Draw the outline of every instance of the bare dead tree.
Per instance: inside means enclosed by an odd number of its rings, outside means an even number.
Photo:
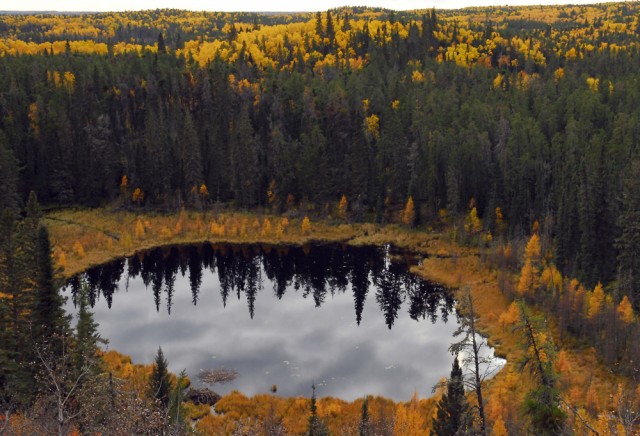
[[[91,370],[90,366],[85,366],[77,370],[73,367],[72,358],[69,347],[69,336],[53,337],[48,342],[34,342],[33,349],[41,368],[41,373],[37,375],[42,392],[50,392],[49,398],[55,409],[55,415],[58,435],[63,435],[68,424],[82,413],[82,408],[77,401],[73,401],[80,388],[82,383],[88,376]],[[54,353],[51,346],[53,342],[59,343],[61,348],[61,354]]]
[[[618,393],[617,410],[617,418],[622,424],[625,430],[626,435],[638,434],[635,432],[640,422],[640,398],[637,397],[634,392],[627,391],[621,388],[620,388]]]
[[[477,408],[480,421],[480,434],[486,435],[486,420],[484,410],[484,401],[482,387],[483,381],[495,373],[499,368],[495,359],[483,356],[483,350],[488,349],[487,341],[477,332],[477,323],[478,317],[474,309],[474,300],[468,285],[459,294],[458,308],[461,314],[460,324],[453,337],[463,337],[460,341],[452,344],[449,348],[451,354],[461,356],[462,367],[469,373],[464,378],[465,387],[475,392],[477,399]]]

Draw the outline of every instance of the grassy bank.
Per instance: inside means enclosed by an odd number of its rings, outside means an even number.
[[[480,318],[479,330],[496,350],[496,354],[507,359],[506,367],[486,384],[486,416],[497,435],[503,427],[511,433],[524,432],[521,407],[525,393],[531,388],[530,377],[521,371],[518,364],[522,356],[518,335],[513,331],[512,305],[500,290],[497,271],[483,261],[483,249],[464,247],[453,243],[446,234],[414,230],[395,225],[353,224],[338,222],[305,221],[304,217],[286,218],[280,216],[233,212],[218,213],[185,211],[172,215],[147,214],[101,209],[88,210],[66,210],[49,214],[46,219],[55,248],[54,253],[64,275],[69,277],[91,266],[156,246],[204,242],[291,244],[300,245],[315,242],[341,242],[354,245],[380,245],[390,243],[414,252],[423,258],[421,264],[412,268],[415,273],[453,289],[469,288],[475,301],[475,309]],[[617,385],[623,381],[598,363],[593,347],[560,349],[556,365],[562,397],[576,408],[577,415],[569,416],[577,432],[585,429],[582,418],[606,435],[611,424],[603,416],[615,410]],[[249,399],[236,395],[223,401],[226,413],[202,421],[212,428],[229,428],[232,419],[257,413],[266,399],[259,396]],[[345,415],[357,417],[357,405],[330,399],[322,407],[335,431],[344,431],[337,422],[347,422]],[[417,402],[406,403],[405,415],[411,410],[432,416],[434,409],[434,399]],[[292,427],[303,426],[306,409],[299,404],[291,410],[300,410],[288,418]],[[550,334],[557,336],[553,319],[548,318]],[[431,419],[427,419],[419,425],[427,429]],[[513,282],[517,278],[515,274],[506,279]]]

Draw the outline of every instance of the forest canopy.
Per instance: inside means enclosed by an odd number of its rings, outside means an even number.
[[[69,15],[0,15],[0,144],[5,168],[22,200],[33,189],[44,204],[97,206],[120,200],[125,205],[170,210],[204,201],[229,203],[239,208],[312,204],[320,214],[323,205],[347,197],[352,218],[386,220],[390,209],[402,209],[410,196],[420,219],[466,214],[471,198],[480,218],[496,235],[496,207],[509,234],[526,234],[537,219],[554,235],[558,265],[564,273],[577,276],[590,286],[620,278],[620,288],[639,307],[637,245],[630,243],[638,231],[630,217],[637,215],[639,122],[637,64],[640,23],[636,2],[585,6],[503,7],[398,12],[362,7],[301,14],[214,13],[171,10]]]

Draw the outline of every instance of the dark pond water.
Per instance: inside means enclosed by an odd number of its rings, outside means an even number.
[[[415,391],[428,396],[433,385],[449,373],[452,359],[447,350],[457,325],[452,297],[441,287],[420,279],[408,272],[408,262],[397,256],[390,256],[388,249],[331,245],[300,247],[205,245],[159,248],[89,270],[71,282],[64,292],[73,296],[81,279],[86,279],[90,288],[90,298],[101,335],[109,340],[109,347],[131,356],[134,362],[150,363],[161,345],[173,372],[185,369],[195,383],[200,370],[223,367],[237,370],[240,376],[230,384],[212,387],[221,394],[236,388],[247,394],[266,392],[275,384],[282,396],[310,395],[312,383],[316,383],[318,396],[335,396],[350,400],[369,394],[381,395],[398,400],[408,400]],[[73,298],[68,299],[67,310],[74,312]]]

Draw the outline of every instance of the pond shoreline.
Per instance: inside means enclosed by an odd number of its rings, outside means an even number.
[[[285,218],[280,216],[239,212],[231,212],[216,214],[210,212],[188,211],[172,214],[139,213],[101,209],[69,209],[50,213],[44,217],[49,228],[62,278],[66,280],[90,268],[144,251],[156,248],[207,243],[212,244],[248,244],[301,247],[305,245],[338,243],[350,246],[383,246],[389,244],[413,256],[422,257],[422,262],[411,267],[411,271],[424,279],[440,284],[454,292],[464,284],[469,285],[474,298],[484,300],[489,297],[491,305],[479,304],[477,308],[480,317],[479,332],[488,339],[489,345],[494,348],[497,357],[506,358],[513,350],[503,349],[502,328],[495,322],[500,312],[507,309],[507,301],[498,288],[495,274],[480,262],[477,249],[458,245],[450,241],[448,236],[442,233],[412,229],[394,224],[350,223],[325,220],[313,222],[309,230],[301,231],[301,219],[291,220],[284,233],[264,232],[265,222],[274,223]],[[211,235],[211,226],[203,231],[205,220],[228,229],[238,228],[242,223],[259,222],[261,226],[253,232]],[[166,234],[166,229],[179,230],[170,235]],[[145,229],[139,233],[140,222]],[[118,236],[117,240],[106,235]],[[76,249],[78,244],[82,246],[81,250]]]
[[[307,246],[274,246],[266,244],[212,244],[206,243],[158,248],[91,269],[70,284],[71,295],[76,295],[82,278],[88,283],[87,295],[101,332],[115,349],[131,356],[133,361],[146,362],[153,356],[158,345],[162,346],[173,372],[186,368],[188,376],[195,377],[199,369],[220,366],[237,370],[242,376],[231,385],[219,387],[218,394],[226,394],[233,388],[249,395],[265,392],[269,386],[278,386],[278,394],[286,396],[304,396],[315,379],[319,396],[333,396],[352,401],[367,393],[373,393],[400,401],[410,399],[415,387],[424,395],[450,372],[452,358],[447,350],[459,325],[453,311],[455,302],[450,291],[409,272],[409,263],[401,256],[391,257],[390,247],[364,246],[356,247],[340,243],[320,243]],[[69,300],[68,311],[74,312]]]
[[[59,267],[64,267],[59,277],[70,277],[89,268],[118,258],[131,256],[140,251],[160,246],[208,242],[221,243],[286,245],[300,246],[311,243],[339,243],[349,245],[393,245],[421,257],[421,261],[410,270],[423,278],[442,285],[455,293],[464,286],[470,290],[479,319],[477,327],[497,356],[508,360],[502,370],[483,384],[488,410],[496,411],[490,422],[502,414],[502,398],[509,398],[510,409],[516,410],[523,403],[525,394],[532,386],[531,379],[516,368],[523,352],[518,337],[511,327],[503,323],[503,316],[508,313],[511,303],[500,289],[498,272],[482,259],[491,249],[462,246],[453,242],[449,234],[427,230],[419,230],[391,224],[383,226],[369,223],[351,223],[335,220],[312,221],[303,229],[301,218],[286,219],[282,216],[240,212],[221,213],[186,211],[170,215],[148,214],[102,209],[71,209],[52,212],[44,217],[49,228],[54,249],[54,257]],[[614,392],[618,383],[623,383],[624,379],[612,375],[601,365],[592,349],[564,347],[559,350],[564,365],[573,371],[586,372],[607,391]],[[568,376],[563,378],[563,395],[573,396],[579,401],[584,395]],[[504,270],[501,280],[514,283],[518,275]],[[549,330],[556,336],[555,318],[548,316]],[[437,394],[426,400],[432,407],[437,398]],[[117,235],[118,239],[105,236],[108,234]]]

